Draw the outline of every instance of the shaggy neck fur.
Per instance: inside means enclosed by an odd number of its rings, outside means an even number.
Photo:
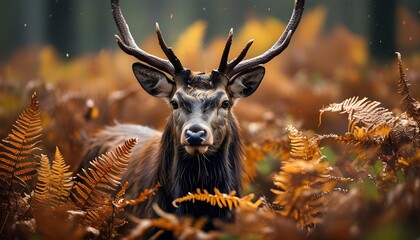
[[[158,200],[162,208],[167,211],[176,213],[181,216],[186,215],[190,215],[196,217],[206,216],[211,219],[216,217],[230,222],[233,218],[233,212],[227,209],[211,206],[207,203],[197,202],[194,203],[188,202],[181,203],[176,210],[172,205],[172,200],[186,195],[190,192],[196,192],[196,188],[205,189],[212,193],[214,188],[218,188],[222,193],[228,193],[233,190],[239,193],[241,190],[241,180],[243,152],[236,120],[230,114],[227,133],[220,147],[216,149],[211,147],[205,155],[188,155],[183,148],[178,146],[178,142],[174,137],[174,125],[173,121],[169,121],[162,136],[160,151],[158,155],[159,160],[158,173],[158,180],[162,185],[161,190],[158,194]]]

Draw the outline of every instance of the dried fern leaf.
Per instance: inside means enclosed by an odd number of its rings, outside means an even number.
[[[207,219],[203,218],[198,219],[194,221],[192,218],[186,217],[180,218],[176,215],[165,212],[162,209],[161,210],[155,202],[152,206],[159,218],[155,219],[141,219],[134,217],[130,217],[131,219],[136,225],[127,235],[124,239],[144,239],[146,234],[149,229],[154,228],[172,232],[172,236],[176,239],[222,239],[222,234],[218,232],[214,231],[204,232],[206,231],[202,230],[206,223]],[[157,232],[156,234],[150,237],[150,239],[158,239],[161,232]]]
[[[246,158],[244,162],[244,169],[242,177],[242,183],[245,189],[251,184],[258,173],[258,163],[267,161],[268,156],[273,159],[278,159],[279,162],[288,155],[288,151],[284,149],[282,144],[278,141],[269,140],[264,142],[261,144],[254,143],[250,144],[245,147],[245,154]]]
[[[313,161],[320,162],[325,156],[322,154],[318,145],[321,138],[316,137],[309,139],[301,132],[292,126],[287,127],[288,135],[290,141],[291,147],[289,159],[284,161],[293,161],[300,160],[309,161]]]
[[[242,198],[236,197],[236,191],[233,191],[228,194],[221,193],[217,188],[214,188],[214,194],[210,194],[207,190],[196,189],[196,193],[190,193],[186,196],[175,199],[172,203],[173,206],[177,208],[179,203],[187,201],[195,202],[196,201],[202,201],[208,203],[213,206],[217,206],[220,208],[229,208],[230,211],[233,207],[237,207],[240,205],[249,206],[256,209],[261,205],[262,199],[258,199],[256,202],[252,202],[253,197],[254,199],[254,194],[250,194]]]
[[[57,147],[52,165],[50,165],[50,162],[47,156],[42,154],[41,155],[40,167],[38,169],[38,181],[34,192],[32,208],[34,211],[41,210],[46,207],[56,207],[63,203],[67,202],[70,191],[73,185],[72,177],[72,172],[69,171],[70,166],[65,163],[63,158],[58,148]]]
[[[112,235],[117,233],[116,228],[126,223],[125,218],[119,216],[118,214],[123,211],[125,206],[130,205],[135,205],[145,201],[149,196],[154,194],[161,185],[157,184],[151,189],[147,189],[141,193],[137,199],[131,200],[124,200],[125,191],[128,186],[128,182],[125,182],[121,188],[115,196],[111,204],[96,207],[87,209],[84,217],[80,221],[81,225],[86,226],[92,227],[100,230],[100,235],[108,233]]]
[[[73,173],[69,171],[71,166],[66,164],[61,153],[57,147],[54,158],[54,160],[51,169],[52,176],[51,195],[51,203],[53,206],[57,206],[67,200],[71,189],[73,185],[73,181],[72,181],[71,177]]]
[[[42,130],[40,118],[40,112],[36,92],[31,96],[30,106],[21,113],[16,121],[7,137],[0,142],[0,231],[1,235],[13,228],[12,225],[15,225],[17,220],[26,215],[30,207],[26,198],[22,198],[22,192],[28,193],[28,183],[36,173],[35,153],[39,150],[39,145],[41,141],[41,132]]]
[[[139,195],[136,199],[131,200],[127,200],[123,199],[123,197],[125,190],[128,185],[127,181],[123,186],[123,187],[119,192],[114,199],[113,205],[118,208],[122,208],[128,205],[134,206],[147,200],[150,195],[154,195],[157,191],[161,184],[157,183],[153,188],[149,189],[146,189],[142,192]]]
[[[107,206],[103,205],[105,206],[101,206],[87,209],[86,212],[85,216],[81,219],[80,224],[83,226],[92,227],[97,229],[101,229],[103,225],[104,226],[108,226],[108,222],[106,221],[111,218],[113,214],[113,210],[112,207]]]
[[[37,210],[42,209],[49,203],[50,199],[50,187],[52,183],[50,162],[47,156],[41,153],[41,157],[40,164],[37,170],[38,170],[38,174],[37,176],[38,180],[35,189],[31,206],[32,209],[36,211]]]
[[[126,222],[124,217],[119,216],[119,213],[123,211],[125,206],[130,205],[134,205],[138,204],[147,200],[150,195],[155,194],[160,185],[156,184],[152,189],[147,189],[142,192],[137,199],[131,200],[124,200],[125,191],[128,186],[128,182],[125,182],[121,188],[115,196],[111,204],[99,206],[94,208],[90,208],[86,210],[86,214],[80,221],[81,225],[86,226],[92,227],[100,230],[100,235],[107,234],[111,235],[104,238],[109,238],[117,233],[116,228],[117,228],[125,224]]]
[[[13,184],[23,185],[34,177],[36,173],[35,153],[40,150],[39,146],[41,141],[41,134],[42,130],[40,116],[39,104],[36,93],[34,93],[31,98],[30,106],[21,113],[16,121],[7,137],[0,142],[0,185],[2,189],[7,189],[11,190]]]
[[[420,124],[420,104],[412,95],[409,89],[409,84],[407,80],[406,81],[406,76],[404,72],[402,64],[401,55],[399,52],[396,52],[398,65],[399,75],[398,88],[398,92],[402,97],[401,105],[402,109],[406,112],[409,117],[411,117],[416,120],[417,123]]]
[[[319,142],[324,136],[316,136],[309,139],[294,127],[290,126],[286,129],[290,132],[288,135],[291,142],[291,149],[289,159],[284,161],[280,171],[273,178],[274,185],[280,189],[271,189],[276,196],[274,204],[282,206],[278,214],[295,219],[300,227],[306,227],[314,224],[320,221],[319,216],[323,210],[324,195],[332,191],[336,185],[336,179],[330,176],[331,170],[327,161],[321,161],[325,158],[320,150]]]
[[[359,124],[362,124],[362,127],[365,127],[368,131],[380,125],[390,125],[395,119],[394,114],[389,110],[379,106],[380,102],[368,100],[366,97],[360,100],[357,96],[347,99],[340,103],[333,103],[326,107],[320,109],[319,121],[319,125],[321,125],[322,116],[324,112],[340,112],[340,114],[347,113],[349,122],[348,127],[348,132],[353,132],[355,127]]]
[[[114,238],[117,234],[117,228],[127,223],[124,217],[117,216],[123,209],[115,208],[111,205],[104,205],[94,208],[90,208],[85,211],[85,214],[80,221],[80,225],[90,228],[94,228],[98,230],[99,234],[105,239],[110,239]],[[102,236],[107,234],[108,236]]]
[[[71,198],[75,206],[82,210],[108,204],[111,202],[111,196],[116,190],[121,183],[120,182],[122,175],[126,170],[130,157],[131,151],[138,141],[136,138],[131,138],[123,144],[118,146],[115,150],[103,154],[94,160],[90,162],[91,166],[88,170],[83,169],[83,173],[76,175],[82,180],[79,181],[72,187]]]

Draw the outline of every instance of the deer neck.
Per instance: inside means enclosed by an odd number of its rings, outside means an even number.
[[[189,192],[195,192],[197,188],[204,189],[213,192],[213,188],[218,188],[222,192],[228,193],[233,190],[240,192],[241,188],[242,158],[243,158],[242,145],[239,135],[238,124],[232,115],[229,119],[229,130],[218,148],[211,148],[207,154],[203,155],[189,155],[184,149],[180,147],[178,142],[174,137],[174,123],[169,121],[163,133],[161,143],[159,155],[159,161],[158,180],[162,185],[166,193],[173,193],[170,197],[174,199],[185,195]]]

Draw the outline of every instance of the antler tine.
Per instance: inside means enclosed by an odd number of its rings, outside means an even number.
[[[230,78],[231,77],[240,72],[246,69],[248,69],[257,65],[266,63],[278,55],[286,49],[290,41],[292,36],[300,21],[304,8],[305,0],[295,0],[294,10],[286,28],[280,37],[272,47],[261,55],[255,57],[241,62],[236,59],[229,64],[230,69],[227,74]],[[248,47],[246,51],[250,48]]]
[[[161,45],[162,49],[165,53],[168,56],[169,60],[163,59],[156,56],[150,54],[138,47],[133,38],[123,15],[119,4],[119,0],[111,0],[111,5],[114,19],[116,23],[118,29],[122,37],[122,40],[119,36],[115,35],[116,40],[120,48],[126,53],[135,57],[141,61],[146,63],[173,76],[179,71],[182,66],[179,61],[176,57],[174,53],[164,43],[164,46]],[[159,30],[158,32],[158,38],[160,34],[161,35]]]
[[[248,51],[253,43],[254,40],[252,39],[250,40],[249,40],[238,56],[238,57],[234,59],[230,62],[228,63],[226,71],[229,72],[244,59]]]
[[[228,57],[232,43],[233,33],[233,28],[231,28],[229,32],[228,38],[225,45],[219,66],[217,70],[217,71],[221,73],[225,73],[227,66]]]
[[[160,30],[159,24],[156,21],[156,31],[159,43],[159,44],[161,47],[161,48],[167,57],[170,62],[171,62],[175,69],[175,72],[179,72],[183,70],[184,68],[181,63],[179,59],[176,56],[172,48],[167,46],[167,45],[164,40],[162,34]]]

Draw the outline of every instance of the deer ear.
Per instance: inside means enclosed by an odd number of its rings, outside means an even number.
[[[164,97],[169,98],[172,94],[175,84],[168,79],[165,74],[153,68],[137,62],[132,65],[133,72],[136,78],[144,90],[151,95],[157,97],[162,98]]]
[[[239,74],[233,79],[230,82],[228,87],[231,93],[233,98],[244,98],[249,96],[253,94],[260,84],[264,76],[265,72],[265,68],[261,66],[257,66]]]

